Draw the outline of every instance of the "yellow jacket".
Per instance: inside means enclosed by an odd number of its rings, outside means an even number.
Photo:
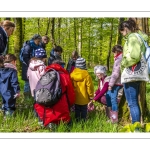
[[[87,70],[83,70],[78,68],[75,68],[71,74],[70,74],[72,82],[73,82],[73,84],[76,96],[75,103],[76,104],[81,105],[85,105],[89,103],[91,97],[92,99],[94,95],[94,87],[91,76],[89,74]]]

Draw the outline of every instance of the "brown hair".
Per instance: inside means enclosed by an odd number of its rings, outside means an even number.
[[[136,32],[140,29],[139,28],[136,23],[136,20],[134,18],[130,18],[126,21],[124,21],[120,24],[119,29],[121,31],[123,31],[125,27],[129,29],[130,30],[132,31],[130,32]]]
[[[15,23],[11,22],[13,21],[7,20],[3,20],[5,21],[0,22],[0,26],[1,26],[6,29],[9,29],[11,27],[15,27]]]
[[[77,57],[78,59],[79,56],[77,51],[75,49],[72,53],[72,57],[71,55],[72,58]]]
[[[115,45],[112,49],[113,54],[115,51],[120,52],[124,51],[123,50],[122,46],[120,45]]]
[[[4,67],[4,62],[3,58],[0,58],[0,68]]]
[[[9,54],[5,55],[4,59],[4,63],[10,63],[10,62],[18,60],[17,59],[17,57],[13,54]]]
[[[45,35],[43,36],[42,37],[42,38],[46,38],[47,40],[51,39],[46,35]]]

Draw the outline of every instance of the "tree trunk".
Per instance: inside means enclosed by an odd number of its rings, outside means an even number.
[[[45,35],[48,35],[49,27],[50,29],[50,18],[48,18],[47,22],[47,26],[46,30]]]
[[[61,32],[60,34],[61,28],[61,18],[58,18],[58,44],[60,44],[60,38]]]
[[[79,18],[79,27],[78,31],[79,29],[78,42],[78,49],[79,55],[81,55],[81,51],[82,41],[81,43],[82,37],[82,18]]]
[[[110,62],[111,48],[112,39],[113,31],[113,19],[112,17],[111,26],[111,30],[110,28],[111,31],[109,43],[109,48],[107,58],[107,64],[108,72],[110,67]]]
[[[121,36],[120,32],[118,28],[118,39],[117,44],[122,45],[122,34]],[[121,24],[121,22],[122,22],[126,19],[124,18],[120,18],[119,20],[119,24]]]
[[[19,57],[19,56],[23,41],[22,43],[22,18],[17,18],[15,19],[16,23],[15,37],[14,44],[14,52],[17,57],[18,59]],[[21,64],[19,60],[17,60],[17,68],[19,72],[20,75],[21,65]]]
[[[51,21],[51,25],[52,25],[50,33],[51,37],[51,41],[54,48],[56,46],[54,33],[55,29],[55,18],[52,18]]]
[[[148,111],[146,99],[146,82],[141,82],[140,86],[140,90],[139,90],[140,92],[138,97],[139,99],[139,103],[141,111],[141,123],[143,123],[147,112]],[[147,34],[149,33],[148,22],[148,18],[136,18],[136,23],[137,21],[138,26],[140,29],[141,30]]]
[[[77,42],[76,38],[77,40],[76,35],[76,18],[74,18],[74,46],[76,51],[77,49],[77,44],[75,43]]]

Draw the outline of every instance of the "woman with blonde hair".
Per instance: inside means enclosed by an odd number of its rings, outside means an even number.
[[[3,20],[5,21],[0,22],[0,55],[2,55],[6,54],[7,49],[8,37],[12,35],[14,31],[15,27],[15,24],[11,21],[7,20]]]

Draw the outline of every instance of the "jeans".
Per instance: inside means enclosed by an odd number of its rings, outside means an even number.
[[[24,88],[24,92],[30,92],[30,88],[29,81],[25,81]]]
[[[139,105],[138,100],[139,89],[140,85],[140,81],[136,81],[138,82],[131,82],[123,84],[124,88],[125,96],[128,103],[129,109],[130,107],[130,112],[132,119],[132,123],[139,122],[140,122],[140,120],[141,114]]]
[[[87,105],[81,105],[75,104],[75,117],[76,121],[82,120],[85,121],[87,117]]]
[[[112,88],[112,90],[108,90],[106,94],[107,107],[112,107],[113,112],[114,111],[118,111],[118,103],[117,99],[118,91],[123,87],[121,86],[114,85]]]

